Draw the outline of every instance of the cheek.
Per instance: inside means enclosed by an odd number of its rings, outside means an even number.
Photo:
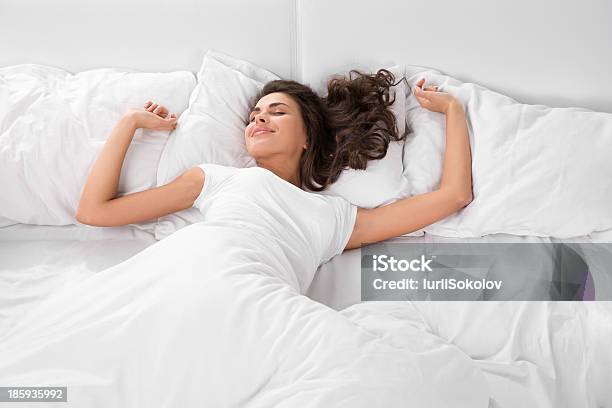
[[[285,136],[289,136],[286,140],[286,144],[294,146],[302,146],[306,141],[306,134],[303,123],[301,121],[293,119],[284,123],[282,129]]]
[[[294,125],[294,132],[296,145],[300,147],[307,143],[307,136],[306,131],[302,122],[299,122]]]
[[[250,124],[246,126],[244,132],[244,138],[246,142],[248,139],[248,135],[249,135],[251,130],[253,126],[254,125]]]

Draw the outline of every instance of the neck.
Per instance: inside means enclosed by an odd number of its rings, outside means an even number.
[[[281,163],[275,162],[271,160],[257,160],[257,166],[265,168],[271,171],[279,177],[301,189],[301,184],[299,168],[298,169],[299,163],[297,162],[293,164],[291,163]]]

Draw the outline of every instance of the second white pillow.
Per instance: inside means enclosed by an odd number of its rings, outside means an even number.
[[[281,79],[274,74],[249,62],[237,59],[217,51],[210,50],[205,54],[201,68],[197,76],[197,84],[191,95],[188,108],[178,121],[177,128],[172,134],[162,152],[157,174],[157,186],[169,183],[189,168],[204,163],[210,163],[238,167],[250,167],[255,165],[254,159],[248,154],[244,141],[244,130],[248,113],[252,100],[268,81]],[[203,221],[203,217],[199,210],[193,207],[160,218],[155,228],[155,237],[159,240],[192,223]]]
[[[472,172],[474,201],[464,209],[425,228],[426,232],[447,237],[477,237],[497,233],[565,238],[575,237],[612,228],[612,183],[609,179],[612,169],[612,163],[608,158],[612,145],[612,114],[577,108],[554,108],[542,105],[522,104],[504,95],[472,83],[465,83],[432,70],[424,70],[407,77],[411,86],[421,78],[426,78],[426,85],[438,85],[441,90],[455,96],[465,106],[472,153]],[[404,153],[405,175],[409,183],[411,194],[421,194],[437,188],[441,177],[445,146],[445,118],[443,114],[428,111],[420,107],[414,96],[409,95],[407,117],[414,131],[407,140]]]

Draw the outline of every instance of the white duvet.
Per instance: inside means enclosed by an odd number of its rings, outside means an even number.
[[[75,215],[81,193],[90,169],[116,123],[129,108],[138,108],[148,99],[154,98],[179,115],[187,106],[188,98],[195,84],[194,75],[188,71],[178,71],[166,73],[146,73],[108,68],[85,71],[75,74],[53,67],[31,64],[25,64],[0,68],[0,192],[0,227],[17,223],[44,225],[63,225],[78,224]],[[122,166],[118,189],[119,196],[155,187],[157,166],[169,132],[138,129],[135,134]],[[144,229],[152,229],[154,222],[136,224]]]
[[[355,327],[358,334],[363,329],[387,343],[420,342],[423,335],[457,347],[472,359],[473,363],[483,372],[492,401],[490,407],[556,408],[561,407],[611,407],[612,395],[606,380],[612,376],[612,350],[609,346],[609,340],[612,336],[612,302],[366,302],[335,313]],[[20,301],[35,299],[37,295],[52,288],[52,281],[64,280],[78,272],[78,263],[87,263],[89,267],[109,263],[108,251],[115,251],[110,258],[115,260],[118,252],[126,254],[132,251],[123,244],[146,246],[135,239],[134,244],[124,241],[106,241],[95,246],[87,242],[55,241],[50,242],[34,241],[24,246],[13,242],[7,252],[3,250],[4,260],[0,273],[6,289],[15,288],[1,312],[10,312],[20,292],[24,296]],[[359,301],[359,249],[336,257],[319,269],[315,283],[334,295],[317,297],[333,305],[335,296],[342,296],[344,306]],[[26,265],[30,263],[15,253],[34,250],[41,254],[31,267],[6,269],[14,264]],[[71,255],[75,258],[62,268],[59,259],[49,264],[56,251],[60,256]],[[79,246],[84,257],[72,254]],[[13,322],[19,322],[21,313],[14,313]],[[93,346],[89,344],[83,348],[93,352]],[[4,334],[5,325],[0,324],[0,333]],[[30,304],[23,304],[24,308],[30,309]],[[6,403],[7,408],[18,405]],[[45,404],[31,404],[36,408]],[[112,249],[121,244],[122,249]],[[53,285],[55,292],[60,285]],[[29,406],[21,402],[18,406]],[[0,297],[7,292],[0,291]],[[120,364],[116,359],[113,364]]]
[[[579,302],[530,301],[444,302],[367,302],[359,304],[361,293],[360,281],[361,251],[353,250],[334,258],[320,268],[317,278],[309,290],[309,296],[324,301],[352,320],[367,325],[370,331],[387,340],[402,341],[401,329],[407,318],[422,322],[422,330],[458,347],[471,358],[485,376],[491,401],[490,408],[574,408],[612,408],[612,390],[609,384],[612,377],[612,301]],[[595,281],[596,292],[610,293],[610,245],[602,246],[590,244],[586,237],[580,247]],[[521,237],[499,234],[481,238],[465,239],[448,238],[426,235],[422,238],[404,238],[393,241],[411,243],[516,243],[551,244],[549,238]],[[551,267],[545,262],[528,271],[535,276],[549,276]]]
[[[0,338],[0,385],[68,386],[68,406],[80,407],[340,407],[397,407],[411,404],[430,407],[487,407],[488,395],[485,378],[473,362],[456,347],[423,330],[423,324],[416,313],[376,318],[375,324],[360,316],[343,315],[302,295],[318,265],[343,249],[354,224],[355,208],[341,198],[307,193],[262,168],[235,169],[205,164],[206,180],[199,203],[207,221],[190,225],[123,262],[63,290],[44,301]],[[381,336],[375,327],[386,322],[394,336]]]

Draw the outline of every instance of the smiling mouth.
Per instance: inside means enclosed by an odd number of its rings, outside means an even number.
[[[264,133],[270,133],[273,131],[261,130],[256,132],[252,135],[253,137]]]

